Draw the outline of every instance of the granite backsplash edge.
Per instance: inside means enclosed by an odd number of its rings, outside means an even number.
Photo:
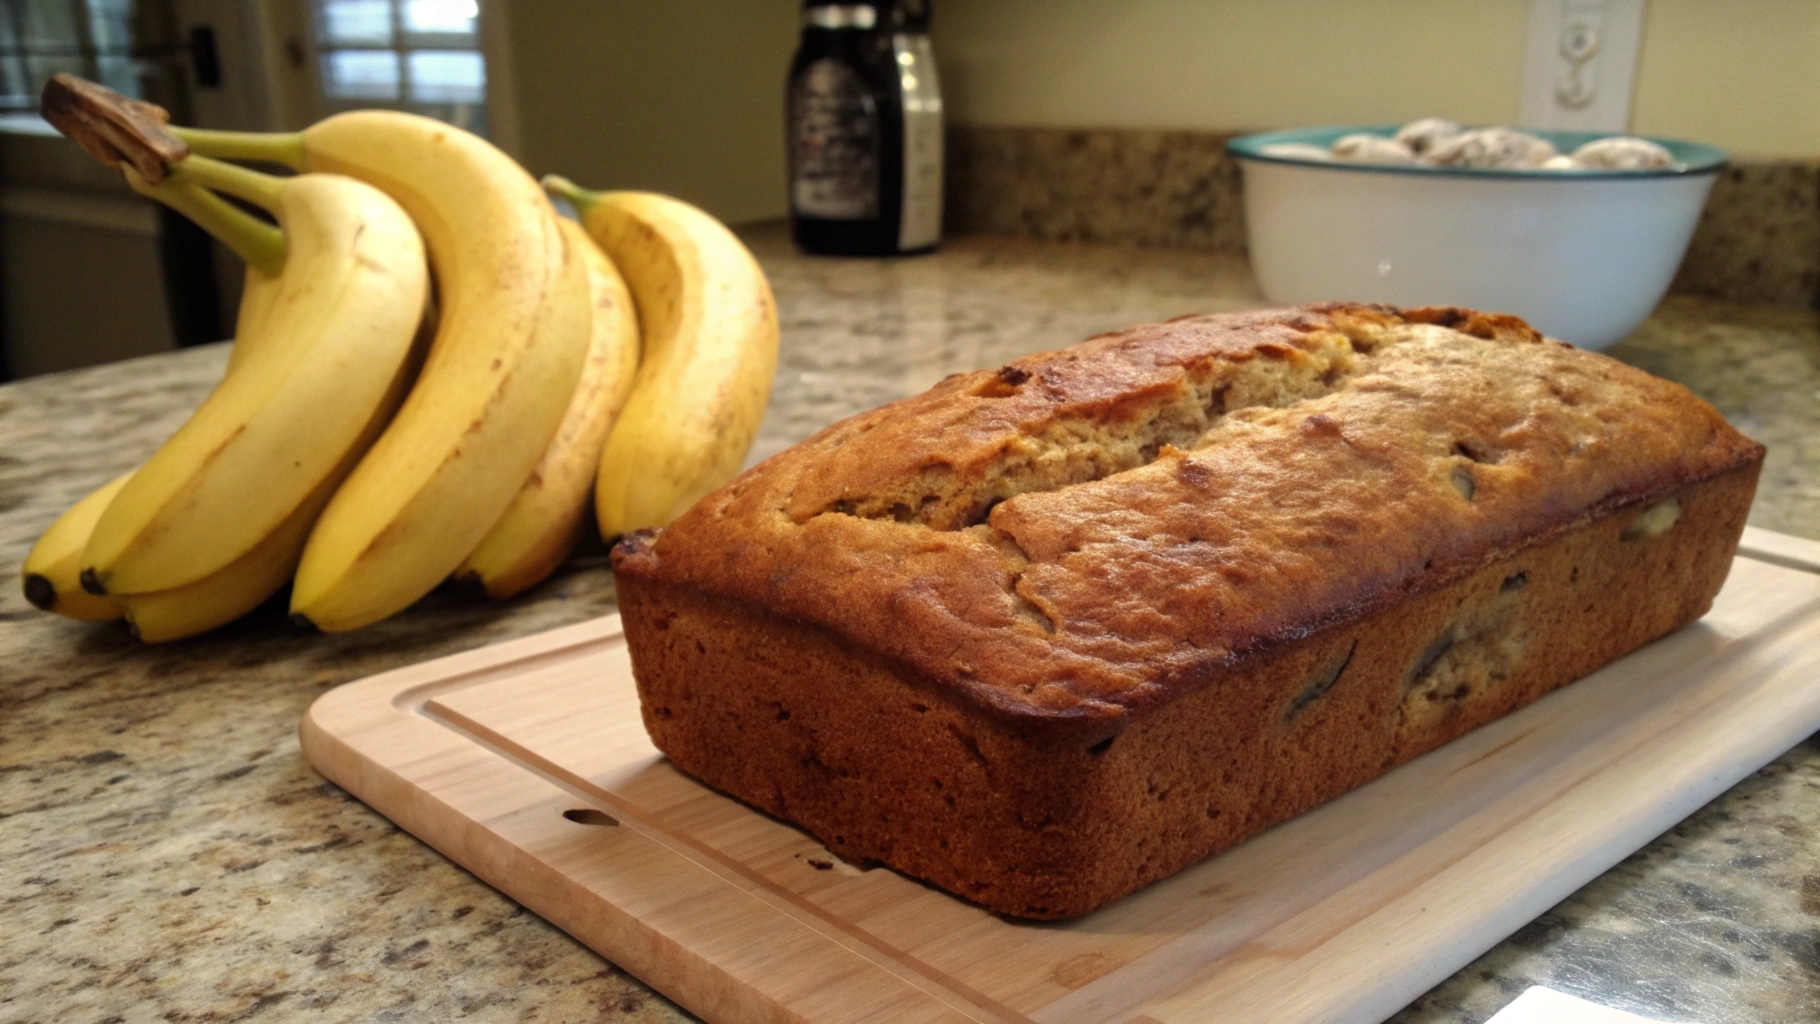
[[[1238,252],[1246,248],[1241,174],[1224,149],[1232,134],[1146,130],[1078,130],[954,125],[948,132],[947,228],[951,231]],[[1820,158],[1779,160],[1736,160],[1718,179],[1670,291],[1678,294],[1809,308],[1820,307]]]

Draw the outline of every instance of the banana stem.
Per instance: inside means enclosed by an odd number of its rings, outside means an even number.
[[[279,164],[301,171],[304,163],[304,133],[258,133],[201,129],[173,126],[167,129],[188,145],[193,152],[220,159],[235,160],[253,160]]]
[[[203,187],[220,191],[257,205],[277,215],[285,179],[193,153],[170,167],[171,176],[193,180]]]
[[[567,178],[556,174],[550,174],[543,177],[540,183],[547,193],[565,199],[575,207],[578,213],[583,214],[598,201],[602,193],[582,188]]]
[[[269,276],[276,277],[282,273],[286,256],[285,240],[279,228],[258,219],[181,175],[168,178],[153,186],[130,166],[123,166],[122,171],[128,183],[136,192],[155,200],[186,216],[233,251],[252,267]],[[190,161],[179,162],[179,168]]]

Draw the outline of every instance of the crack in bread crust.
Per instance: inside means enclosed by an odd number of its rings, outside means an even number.
[[[866,480],[858,494],[843,483],[840,495],[811,512],[792,494],[789,509],[797,523],[811,515],[838,514],[900,522],[940,530],[959,530],[984,522],[997,503],[1021,494],[1057,490],[1110,477],[1155,462],[1167,449],[1191,450],[1211,443],[1228,416],[1253,410],[1292,407],[1341,389],[1367,370],[1379,337],[1361,332],[1358,338],[1313,326],[1224,359],[1206,351],[1173,367],[1175,374],[1101,404],[1054,402],[1041,394],[1019,403],[1017,413],[1033,409],[1038,415],[1018,419],[986,456],[959,467],[935,452],[913,474],[898,480]],[[1025,388],[1064,394],[1063,372],[1034,357],[987,374],[973,376],[970,386],[954,389],[966,416],[1005,420],[1005,411],[989,407],[1021,396]]]

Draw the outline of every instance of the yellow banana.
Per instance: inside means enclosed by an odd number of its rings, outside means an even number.
[[[110,621],[121,617],[121,610],[113,599],[87,593],[79,584],[82,553],[95,524],[109,503],[133,475],[129,472],[118,477],[80,500],[55,521],[40,537],[26,557],[22,569],[25,596],[35,606],[70,618],[87,621]]]
[[[206,577],[172,590],[118,596],[117,601],[134,635],[144,642],[155,643],[190,637],[224,625],[257,608],[291,580],[311,530],[329,499],[396,412],[418,367],[416,358],[402,364],[369,422],[344,457],[318,485],[270,534],[231,564]]]
[[[133,476],[98,520],[84,554],[84,586],[114,595],[172,590],[217,573],[269,537],[350,453],[409,357],[428,294],[428,274],[421,239],[404,210],[378,190],[346,177],[314,173],[281,180],[192,155],[171,167],[171,178],[155,188],[127,172],[139,190],[177,205],[197,200],[195,192],[179,198],[172,190],[191,180],[268,206],[282,231],[282,266],[254,270],[276,278],[273,293],[256,287],[248,326],[257,325],[258,347],[235,354],[230,373],[188,421]]]
[[[505,511],[554,436],[581,373],[590,334],[588,283],[582,260],[570,248],[537,184],[511,159],[483,140],[431,119],[396,112],[356,111],[330,117],[299,134],[271,136],[192,130],[175,131],[195,152],[230,158],[270,160],[304,170],[332,170],[369,181],[397,199],[422,228],[438,280],[442,320],[421,377],[390,427],[334,496],[308,541],[293,589],[292,612],[327,632],[354,629],[401,610],[448,577]]]
[[[281,290],[279,277],[264,273],[250,264],[245,271],[233,343],[229,351],[226,373],[231,374],[234,370],[258,344],[258,339],[264,336],[264,324]]]
[[[271,533],[235,562],[202,579],[172,590],[120,596],[112,599],[120,604],[133,636],[147,643],[159,643],[190,637],[229,623],[256,608],[289,581],[309,530],[330,495],[324,492],[318,500],[307,500]]]
[[[202,579],[172,590],[113,597],[120,604],[132,634],[143,642],[158,643],[190,637],[222,626],[257,608],[289,581],[309,530],[330,495],[324,492],[318,500],[307,500],[272,532],[234,563]]]
[[[77,503],[44,534],[25,563],[27,597],[42,608],[73,618],[102,622],[125,617],[135,637],[152,644],[193,636],[225,624],[258,607],[290,580],[310,530],[328,500],[395,411],[418,367],[414,358],[401,367],[374,416],[343,460],[277,528],[233,563],[201,579],[171,590],[113,596],[95,596],[79,588],[76,567],[89,533],[104,508],[134,474],[125,473]],[[258,336],[250,333],[235,343],[256,342]]]
[[[74,504],[44,532],[29,553],[22,568],[25,594],[34,605],[57,614],[86,621],[110,621],[122,617],[123,610],[118,599],[93,595],[82,588],[79,581],[83,551],[101,514],[133,474],[129,472],[119,476]],[[238,316],[235,340],[229,354],[228,372],[259,346],[265,317],[272,307],[280,279],[248,265]]]
[[[586,263],[592,300],[592,335],[585,367],[558,430],[524,486],[481,542],[454,573],[454,580],[497,599],[509,598],[543,580],[567,557],[589,529],[589,507],[601,453],[609,430],[629,394],[638,363],[640,343],[635,308],[624,282],[612,263],[576,222],[564,219],[558,222]]]
[[[545,177],[545,188],[575,204],[588,231],[620,269],[638,308],[644,352],[633,390],[603,449],[596,489],[596,514],[603,538],[666,523],[736,475],[763,419],[776,362],[778,330],[775,302],[763,272],[747,248],[721,222],[686,202],[648,192],[589,192],[560,177]]]

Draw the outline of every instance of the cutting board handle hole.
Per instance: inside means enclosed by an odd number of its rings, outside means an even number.
[[[572,822],[585,825],[598,826],[619,826],[618,820],[602,811],[592,808],[578,808],[564,811],[561,816]]]

